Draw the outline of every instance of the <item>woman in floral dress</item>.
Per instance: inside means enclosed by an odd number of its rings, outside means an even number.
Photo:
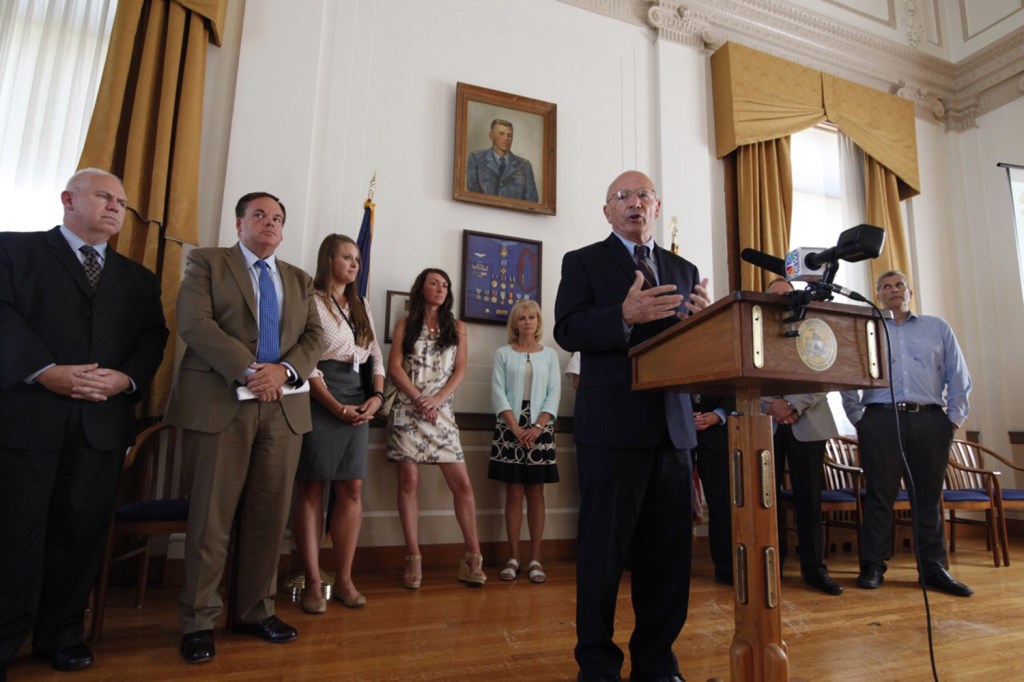
[[[476,523],[475,498],[465,462],[452,406],[454,392],[464,379],[467,360],[467,336],[465,324],[455,319],[452,310],[451,280],[443,270],[429,268],[420,273],[410,291],[410,316],[397,322],[388,361],[388,372],[398,391],[388,418],[388,460],[397,464],[398,486],[398,505],[407,551],[403,582],[408,589],[418,589],[422,580],[422,558],[419,547],[417,494],[420,464],[438,464],[453,495],[455,515],[463,534],[466,551],[458,566],[458,579],[471,586],[482,586],[485,582]]]

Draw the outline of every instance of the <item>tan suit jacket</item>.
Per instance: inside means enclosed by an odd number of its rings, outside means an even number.
[[[793,434],[796,439],[802,442],[822,441],[839,435],[827,398],[827,393],[811,393],[786,395],[782,397],[790,402],[801,416],[792,426]]]
[[[241,248],[237,244],[229,248],[203,248],[190,251],[178,299],[177,314],[178,332],[187,345],[166,412],[165,420],[183,428],[209,433],[221,432],[234,419],[241,405],[235,394],[239,378],[255,359],[258,340],[258,309],[252,283]],[[322,329],[313,294],[312,281],[307,272],[276,259],[283,286],[280,344],[283,362],[291,363],[302,381],[308,377],[322,353]],[[308,393],[283,397],[282,407],[289,426],[296,435],[310,431],[311,423]]]
[[[311,430],[309,393],[286,395],[279,404],[246,401],[246,408],[237,397],[238,380],[255,360],[258,341],[258,310],[254,288],[240,247],[204,248],[190,251],[178,298],[177,317],[179,334],[187,344],[164,419],[184,429],[182,442],[191,479],[189,521],[186,536],[185,577],[178,614],[185,633],[214,628],[222,603],[217,591],[237,511],[239,567],[233,606],[238,621],[249,624],[273,615],[279,543],[286,525],[302,433]],[[323,333],[309,274],[278,259],[276,263],[283,285],[280,338],[281,360],[292,365],[302,381],[308,376],[321,356]],[[249,450],[238,446],[242,437],[251,439]]]

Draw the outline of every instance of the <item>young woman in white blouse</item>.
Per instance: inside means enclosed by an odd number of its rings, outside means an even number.
[[[323,498],[325,483],[330,481],[336,496],[328,522],[336,561],[337,576],[331,596],[349,608],[361,608],[366,601],[353,584],[351,570],[362,520],[361,487],[367,471],[368,424],[382,404],[385,368],[368,306],[358,294],[356,281],[361,265],[359,249],[352,239],[344,235],[328,235],[320,246],[314,283],[316,303],[324,330],[324,352],[310,380],[313,429],[305,435],[297,475],[297,500],[294,528],[307,581],[300,605],[308,613],[323,613],[327,608],[320,581],[319,554],[323,525]],[[369,362],[372,369],[372,393],[364,388],[360,372]]]

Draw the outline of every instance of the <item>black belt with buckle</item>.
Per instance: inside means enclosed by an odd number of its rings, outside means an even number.
[[[896,402],[895,409],[900,412],[913,413],[937,410],[942,410],[943,406],[936,404],[923,404],[911,402]],[[866,409],[878,409],[891,411],[894,407],[892,403],[873,403],[866,405]]]

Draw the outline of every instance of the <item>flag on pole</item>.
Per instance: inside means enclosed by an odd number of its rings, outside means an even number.
[[[357,239],[357,244],[361,257],[361,264],[357,282],[359,295],[365,298],[367,295],[370,270],[371,249],[373,236],[374,222],[374,211],[375,205],[372,201],[376,182],[376,174],[375,172],[370,184],[367,200],[364,204],[364,213]]]

